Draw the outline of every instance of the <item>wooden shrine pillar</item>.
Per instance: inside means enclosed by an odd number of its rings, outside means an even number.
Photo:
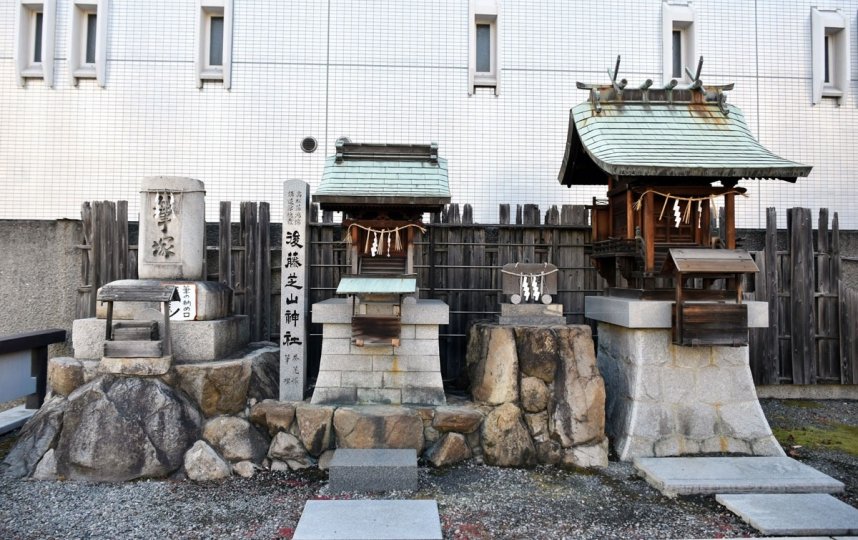
[[[648,190],[644,196],[643,213],[643,234],[645,241],[645,273],[653,273],[655,264],[655,235],[656,237],[655,222],[654,193]]]
[[[728,192],[724,194],[725,200],[725,237],[726,249],[736,249],[735,209],[735,194],[731,192]]]

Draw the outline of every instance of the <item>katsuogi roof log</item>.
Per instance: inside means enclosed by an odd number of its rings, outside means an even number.
[[[590,90],[590,99],[571,109],[566,149],[558,179],[562,185],[607,185],[609,177],[653,178],[657,177],[695,178],[705,182],[724,180],[734,183],[741,178],[756,179],[776,178],[792,182],[809,174],[811,167],[784,159],[771,152],[755,140],[741,110],[725,102],[725,93],[733,86],[704,86],[699,77],[701,63],[694,81],[687,86],[677,86],[675,81],[657,89],[649,84],[628,88],[624,80],[616,83],[616,73],[611,73],[612,85],[589,85],[578,82],[578,88]]]

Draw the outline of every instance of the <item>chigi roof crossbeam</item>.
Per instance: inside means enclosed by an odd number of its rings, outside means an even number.
[[[624,79],[617,80],[622,56],[618,55],[614,69],[607,69],[611,84],[589,84],[580,82],[576,83],[577,88],[591,91],[589,100],[594,106],[597,113],[601,112],[603,103],[641,102],[690,103],[716,103],[725,115],[729,114],[729,109],[726,105],[726,97],[724,92],[734,89],[734,84],[718,85],[704,85],[701,78],[703,62],[703,56],[699,60],[696,73],[692,73],[686,66],[685,70],[692,82],[686,85],[680,85],[676,79],[672,79],[662,87],[653,87],[653,79],[647,79],[637,87],[628,88],[628,81]]]

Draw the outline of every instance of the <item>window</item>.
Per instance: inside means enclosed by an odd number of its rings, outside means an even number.
[[[55,13],[55,0],[43,0],[39,2],[30,2],[23,0],[18,0],[17,5],[15,52],[15,63],[19,86],[24,86],[27,79],[43,79],[50,88],[53,84],[54,29]]]
[[[197,71],[197,86],[201,89],[205,81],[222,81],[224,88],[229,89],[231,84],[231,47],[232,25],[232,0],[199,0],[199,17],[197,25],[198,44]]]
[[[95,79],[101,88],[105,86],[106,56],[106,23],[108,19],[108,0],[73,0],[71,21],[69,49],[69,70],[70,82],[76,86],[81,79]]]
[[[813,104],[817,104],[824,98],[836,98],[840,103],[848,91],[850,78],[849,41],[847,18],[840,10],[823,10],[816,8],[812,8],[812,35],[813,78],[812,99]]]
[[[471,0],[469,12],[469,94],[474,94],[478,88],[486,88],[493,89],[495,95],[499,95],[500,77],[500,51],[499,44],[500,10],[499,3],[495,0]]]
[[[686,4],[677,4],[665,2],[662,7],[663,11],[663,76],[665,84],[674,78],[680,81],[690,82],[685,69],[691,65],[696,57],[696,53],[694,45],[694,11]]]

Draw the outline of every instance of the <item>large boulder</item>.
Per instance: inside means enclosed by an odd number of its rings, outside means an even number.
[[[57,464],[54,449],[49,449],[44,455],[37,465],[32,477],[33,479],[40,480],[57,480]]]
[[[441,467],[454,464],[470,458],[472,454],[464,435],[457,433],[447,433],[439,440],[424,454],[424,458],[435,467]]]
[[[275,436],[278,431],[289,431],[295,415],[295,404],[288,402],[282,402],[272,399],[268,399],[252,405],[250,413],[250,421],[257,425],[266,429],[271,437]]]
[[[515,335],[517,352],[521,371],[524,376],[536,377],[547,383],[554,382],[557,353],[558,332],[562,332],[565,326],[556,326],[554,327],[515,327]]]
[[[302,404],[296,408],[297,425],[301,440],[308,453],[316,457],[320,456],[323,452],[330,448],[333,442],[333,416],[335,407],[322,405]]]
[[[494,409],[486,418],[482,425],[482,444],[485,462],[490,465],[509,467],[527,466],[535,463],[536,451],[527,428],[524,424],[521,411],[517,406],[511,403],[506,403]]]
[[[476,401],[494,405],[517,401],[519,393],[518,384],[519,367],[513,330],[506,327],[483,325],[476,325],[472,328],[468,346],[467,362],[471,383],[471,392]]]
[[[23,427],[18,437],[17,442],[0,466],[0,471],[5,471],[6,475],[16,478],[22,478],[33,474],[39,462],[49,449],[54,447],[63,424],[63,416],[67,406],[67,401],[63,396],[55,395],[45,401],[39,410]]]
[[[355,448],[362,449],[383,448],[394,449],[413,448],[420,454],[424,444],[423,423],[421,417],[415,410],[403,407],[385,406],[363,406],[361,407],[339,407],[334,414],[334,428],[338,448]]]
[[[477,430],[483,420],[483,414],[476,410],[471,408],[458,406],[441,406],[436,409],[432,422],[432,427],[439,432],[471,433]]]
[[[250,343],[249,348],[259,347],[251,352],[248,356],[251,363],[251,373],[247,397],[259,401],[270,399],[277,399],[279,395],[279,349],[276,344],[268,342]]]
[[[137,478],[164,477],[181,467],[185,452],[200,436],[202,418],[194,404],[181,393],[157,379],[103,375],[78,389],[69,396],[62,422],[62,429],[56,449],[57,471],[60,476],[71,479],[103,481],[123,481]]]
[[[245,359],[191,364],[182,364],[174,366],[179,387],[196,401],[200,409],[206,417],[216,416],[222,414],[234,414],[244,410],[247,398],[252,369],[250,360]]]
[[[80,360],[68,357],[56,357],[49,360],[48,365],[48,384],[54,394],[58,394],[62,396],[68,396],[76,389],[84,384],[84,367]]]
[[[557,334],[556,349],[558,362],[554,384],[554,404],[550,427],[552,438],[559,441],[564,448],[600,442],[605,438],[605,390],[604,381],[598,370],[590,328],[584,325],[553,329]]]
[[[200,440],[195,443],[186,453],[184,457],[184,463],[186,475],[190,480],[199,481],[207,481],[220,480],[229,476],[231,471],[230,466],[215,450],[204,441]]]
[[[226,459],[233,462],[248,460],[259,464],[265,456],[269,445],[268,439],[246,420],[238,417],[220,416],[206,422],[203,432],[203,438],[217,450]]]

